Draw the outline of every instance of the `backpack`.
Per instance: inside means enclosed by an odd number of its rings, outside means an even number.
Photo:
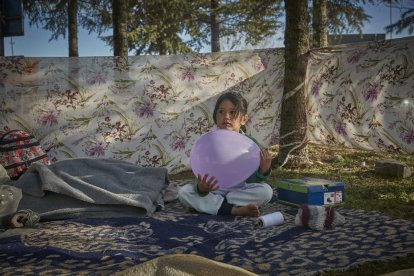
[[[41,162],[49,166],[50,162],[48,156],[42,148],[38,140],[29,132],[22,130],[12,130],[3,134],[0,139],[0,164],[6,169],[10,179],[15,180],[19,178],[33,162]]]

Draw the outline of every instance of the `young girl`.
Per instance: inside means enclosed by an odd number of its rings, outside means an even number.
[[[271,172],[271,154],[266,150],[261,148],[260,159],[260,166],[249,178],[235,186],[224,188],[220,188],[218,183],[214,176],[204,175],[205,176],[198,175],[194,185],[190,184],[185,185],[179,190],[178,197],[181,202],[185,205],[193,208],[199,212],[215,215],[228,215],[256,217],[260,216],[259,206],[270,201],[273,191],[269,185],[261,182],[266,180],[269,176]],[[248,119],[247,114],[247,102],[240,94],[232,92],[227,92],[219,97],[214,108],[213,117],[215,123],[219,129],[225,129],[235,131],[250,138],[257,144],[255,139],[245,134],[241,129],[246,123]]]

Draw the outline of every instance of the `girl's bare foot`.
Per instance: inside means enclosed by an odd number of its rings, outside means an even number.
[[[231,214],[236,216],[240,216],[259,217],[260,215],[260,211],[258,206],[254,204],[249,204],[245,206],[234,206],[232,209]]]

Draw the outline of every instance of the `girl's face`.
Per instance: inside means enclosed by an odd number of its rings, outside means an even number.
[[[236,117],[237,112],[234,105],[233,105],[231,101],[226,99],[219,106],[217,110],[216,117],[216,123],[218,128],[221,129],[225,129],[234,131],[239,132],[242,125],[243,126],[247,121],[247,115],[240,115],[240,114]]]

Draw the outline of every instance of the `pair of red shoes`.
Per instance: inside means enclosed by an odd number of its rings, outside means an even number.
[[[299,226],[303,226],[315,230],[328,230],[333,229],[337,226],[341,225],[345,223],[345,218],[335,210],[333,206],[323,206],[311,205],[301,204],[297,214],[295,218],[295,225]]]

